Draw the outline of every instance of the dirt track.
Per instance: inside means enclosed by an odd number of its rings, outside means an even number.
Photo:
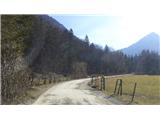
[[[101,92],[93,89],[88,86],[88,82],[90,81],[90,78],[86,78],[88,79],[82,79],[69,81],[58,84],[55,86],[54,86],[47,91],[43,94],[37,99],[34,104],[54,105],[89,105],[107,104],[113,104],[113,103],[106,99],[105,100],[105,95]]]

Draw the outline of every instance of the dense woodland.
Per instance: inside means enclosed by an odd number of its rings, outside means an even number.
[[[2,37],[1,44],[2,56],[1,60],[2,70],[2,104],[10,103],[18,96],[23,94],[27,89],[35,84],[32,84],[34,77],[38,74],[43,76],[47,76],[50,74],[55,74],[62,75],[66,77],[77,78],[81,78],[93,75],[97,75],[104,74],[102,75],[125,74],[129,73],[142,74],[160,74],[160,56],[156,53],[145,50],[139,55],[133,56],[128,56],[119,51],[111,51],[107,45],[104,49],[101,47],[93,43],[90,43],[89,36],[84,35],[84,39],[77,38],[74,34],[74,30],[68,30],[62,25],[53,19],[48,16],[42,15],[6,15],[2,15],[1,19],[2,23]]]

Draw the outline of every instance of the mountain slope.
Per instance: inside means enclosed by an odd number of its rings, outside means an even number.
[[[126,48],[120,50],[124,53],[124,54],[133,56],[137,54],[137,55],[141,53],[143,50],[147,50],[156,52],[160,53],[160,38],[158,34],[157,36],[157,34],[153,32],[149,34],[144,37],[134,44]]]
[[[101,70],[99,65],[100,59],[103,54],[103,50],[99,49],[96,45],[92,44],[91,45],[75,36],[72,30],[68,30],[60,23],[54,19],[46,15],[2,15],[1,20],[1,27],[2,31],[1,32],[2,36],[1,45],[2,57],[1,61],[2,81],[2,93],[0,90],[2,97],[2,104],[10,104],[14,101],[18,101],[17,98],[25,93],[25,91],[36,83],[37,85],[38,80],[44,80],[46,85],[46,79],[55,81],[55,74],[67,76],[71,76],[75,78],[85,77],[87,73],[89,74],[96,73]]]

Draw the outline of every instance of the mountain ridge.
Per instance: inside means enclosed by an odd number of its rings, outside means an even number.
[[[139,55],[143,50],[147,50],[156,52],[160,53],[160,47],[159,49],[160,45],[159,47],[160,43],[160,38],[158,34],[154,32],[151,32],[151,33],[145,36],[135,43],[131,45],[128,47],[121,49],[119,50],[121,51],[125,54],[131,56]]]

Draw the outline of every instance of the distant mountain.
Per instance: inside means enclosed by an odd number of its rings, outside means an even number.
[[[143,50],[147,50],[157,52],[160,54],[160,39],[159,35],[153,32],[149,34],[144,37],[134,44],[126,48],[119,50],[121,51],[125,54],[128,55],[133,56],[137,54],[137,55],[141,53]]]

